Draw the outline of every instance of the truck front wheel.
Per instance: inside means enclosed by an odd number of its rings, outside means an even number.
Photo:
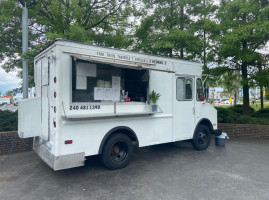
[[[102,157],[102,161],[105,166],[109,169],[114,170],[126,167],[131,159],[133,151],[133,147],[131,139],[127,136],[123,134],[118,133],[116,134],[111,136],[106,143],[103,150]]]
[[[192,140],[191,143],[194,149],[200,151],[200,150],[204,150],[208,148],[209,144],[210,144],[211,136],[209,129],[206,125],[200,124],[197,128],[195,132]]]

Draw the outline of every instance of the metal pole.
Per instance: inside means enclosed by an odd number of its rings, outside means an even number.
[[[22,19],[22,53],[24,54],[28,49],[28,9],[25,4],[24,8],[23,6]],[[22,61],[23,71],[23,99],[27,99],[28,97],[28,61],[27,59],[23,59]]]

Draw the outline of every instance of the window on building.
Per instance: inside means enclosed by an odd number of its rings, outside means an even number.
[[[148,89],[149,79],[149,70],[138,70],[129,68],[119,67],[111,64],[97,63],[81,60],[73,60],[72,65],[72,102],[125,102],[127,97],[128,101],[137,102],[146,102],[147,100]]]
[[[193,80],[191,78],[187,78],[179,77],[181,78],[177,78],[176,85],[176,96],[178,101],[192,100],[192,96]]]
[[[196,80],[196,89],[197,95],[196,93],[197,101],[204,101],[204,95],[202,81],[200,78]]]

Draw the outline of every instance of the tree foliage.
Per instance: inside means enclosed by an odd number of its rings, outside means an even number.
[[[236,0],[234,1],[222,0],[217,17],[219,21],[219,27],[220,33],[217,39],[219,46],[218,57],[219,55],[219,63],[221,67],[229,68],[231,70],[237,70],[241,73],[244,99],[243,100],[244,114],[250,114],[249,101],[249,85],[252,74],[253,68],[256,68],[258,63],[264,62],[262,55],[257,51],[263,48],[269,39],[269,6],[269,2],[264,0]]]
[[[14,96],[14,91],[12,90],[8,90],[7,92],[6,90],[5,96]]]
[[[44,0],[40,1],[34,0],[3,0],[0,4],[0,30],[1,34],[0,41],[0,59],[8,58],[3,67],[7,72],[16,69],[22,68],[21,57],[29,58],[29,87],[33,86],[33,61],[34,55],[56,38],[60,38],[111,47],[126,48],[130,46],[132,41],[130,37],[125,34],[130,25],[127,19],[131,14],[135,8],[136,0],[109,0],[111,1],[96,0],[92,1],[88,0]],[[25,55],[21,55],[22,40],[21,23],[22,7],[26,4],[29,9],[29,51]]]
[[[0,59],[5,61],[3,68],[7,71],[21,68],[21,57],[29,59],[29,74],[30,88],[33,84],[33,61],[34,55],[51,42],[58,38],[111,47],[130,49],[142,52],[198,61],[203,63],[203,73],[212,75],[206,80],[214,85],[223,85],[230,91],[235,90],[238,86],[243,87],[244,99],[244,113],[249,114],[249,87],[256,86],[268,88],[268,55],[262,51],[269,39],[269,0],[221,0],[219,6],[212,0],[113,0],[107,1],[99,0],[3,0],[0,3]],[[29,51],[25,54],[21,55],[21,23],[22,7],[26,4],[29,9]]]
[[[185,0],[181,1],[171,0],[151,0],[149,1],[144,1],[147,11],[150,11],[145,13],[152,13],[146,15],[142,21],[141,24],[136,31],[135,35],[137,39],[137,42],[135,46],[135,50],[139,50],[145,52],[155,54],[188,59],[194,59],[200,52],[202,44],[198,37],[195,36],[195,31],[192,27],[194,20],[192,17],[195,13],[195,6],[199,0]]]
[[[18,126],[18,112],[16,111],[17,112],[4,111],[0,110],[0,132],[9,131],[16,131]]]

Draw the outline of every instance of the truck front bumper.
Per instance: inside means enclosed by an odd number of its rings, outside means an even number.
[[[211,133],[212,134],[216,136],[220,136],[222,134],[222,130],[220,129],[214,129],[216,130],[212,130]]]

